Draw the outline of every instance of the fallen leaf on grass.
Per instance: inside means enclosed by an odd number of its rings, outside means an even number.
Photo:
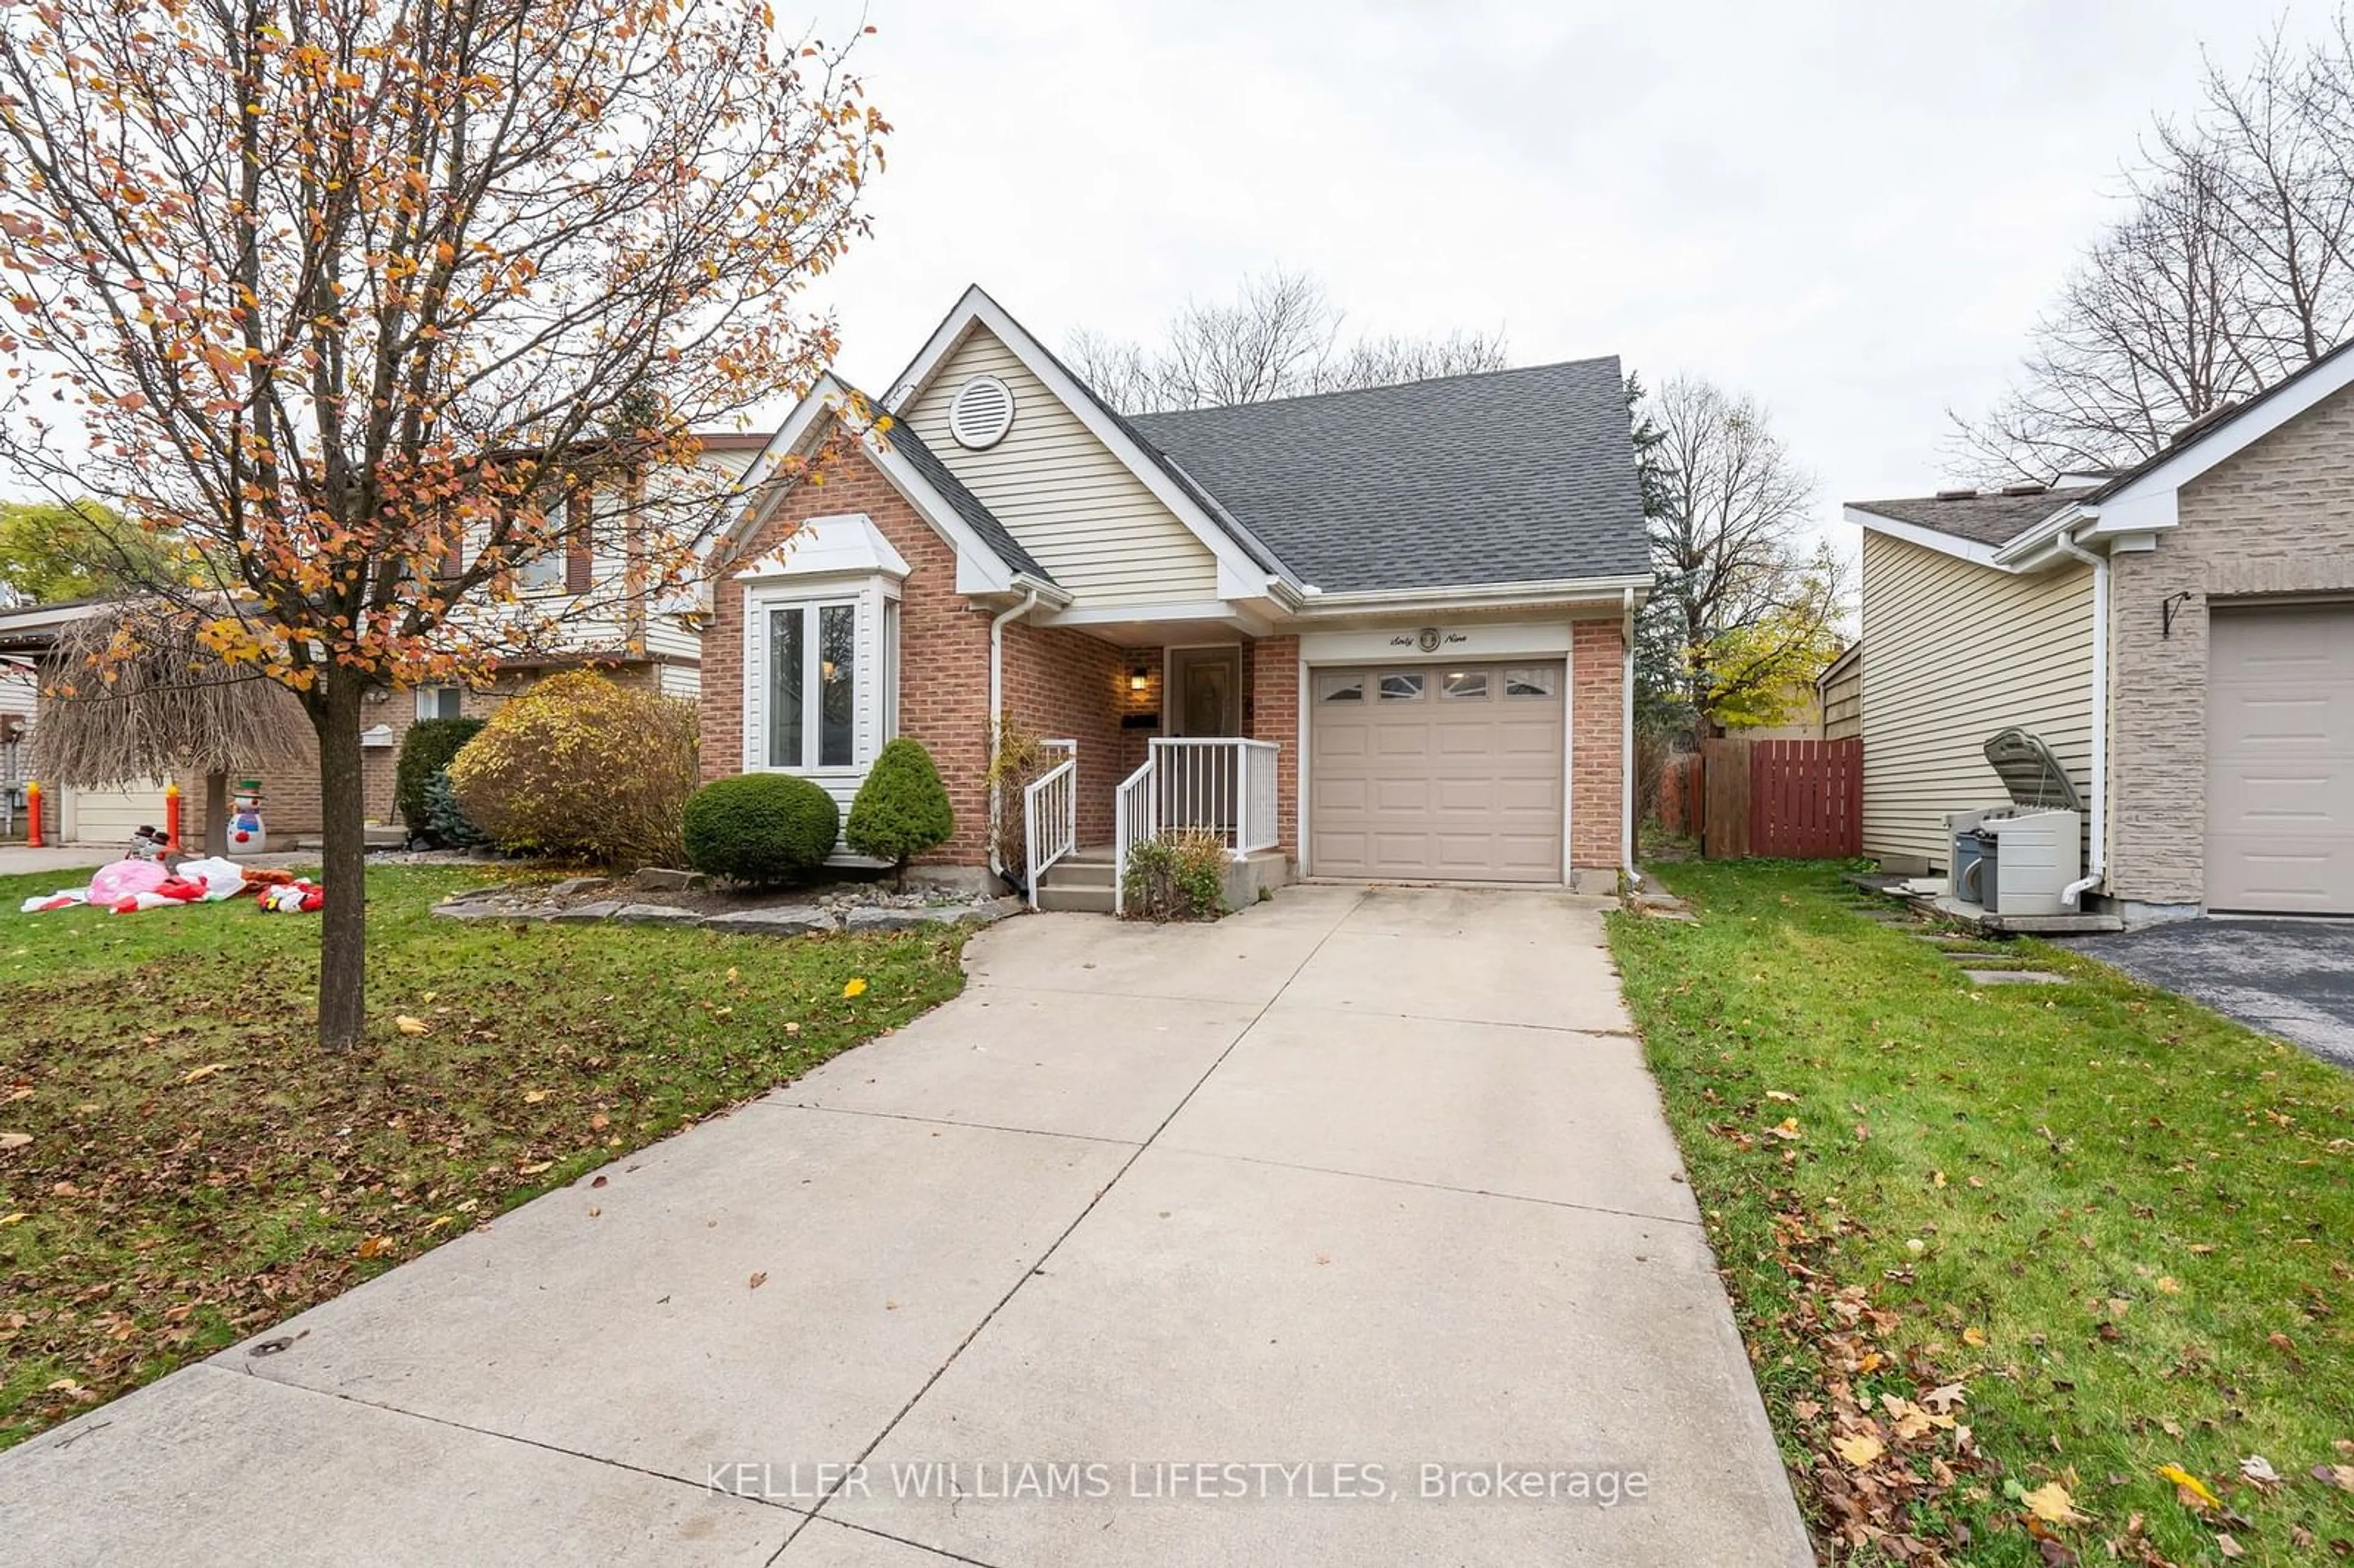
[[[1766,1092],[1766,1098],[1778,1102],[1795,1104],[1799,1102],[1799,1097],[1787,1092],[1776,1090],[1769,1090]]]
[[[842,994],[844,998],[854,998],[863,994],[868,988],[867,981],[862,978],[853,978],[843,987]]]
[[[2160,1277],[2156,1282],[2156,1287],[2162,1293],[2171,1295],[2180,1294],[2182,1287],[2179,1283],[2171,1277]]]
[[[21,1223],[28,1217],[26,1212],[18,1211],[0,1217],[0,1227],[9,1226]]]
[[[1786,1118],[1782,1122],[1764,1129],[1764,1135],[1784,1140],[1794,1140],[1803,1138],[1803,1133],[1796,1118]]]
[[[2354,1492],[2354,1466],[2341,1465],[2316,1464],[2309,1472],[2316,1479],[2346,1491]],[[0,1220],[0,1224],[10,1223],[6,1220]]]
[[[2178,1491],[2178,1499],[2185,1506],[2203,1511],[2220,1506],[2220,1499],[2202,1481],[2178,1465],[2169,1463],[2157,1467],[2155,1474],[2174,1483]]]
[[[2055,1481],[2026,1492],[2022,1500],[2035,1517],[2052,1524],[2066,1524],[2081,1520],[2084,1517],[2075,1511],[2070,1493],[2061,1483]]]
[[[408,1014],[396,1015],[395,1025],[399,1033],[406,1035],[420,1035],[429,1032],[429,1025],[421,1020]]]
[[[755,1290],[759,1288],[767,1282],[769,1276],[764,1270],[753,1273],[749,1277],[748,1288]]]
[[[0,1150],[6,1150],[23,1147],[30,1143],[33,1139],[30,1134],[13,1131],[0,1132]]]
[[[2281,1478],[2264,1456],[2253,1454],[2245,1457],[2240,1461],[2240,1470],[2244,1478],[2260,1487],[2265,1487],[2278,1483]]]
[[[2219,1532],[2216,1538],[2217,1546],[2221,1556],[2228,1560],[2235,1560],[2245,1556],[2244,1551],[2229,1532]]]
[[[523,1097],[525,1104],[536,1104],[544,1102],[547,1097],[547,1092],[540,1089],[533,1089],[525,1092]]]
[[[1987,1342],[1987,1337],[1983,1330],[1975,1326],[1964,1328],[1962,1338],[1965,1343],[1973,1348],[1983,1347]]]
[[[228,1065],[224,1063],[212,1063],[194,1068],[181,1077],[182,1084],[192,1084],[225,1069]]]
[[[1859,1469],[1867,1469],[1884,1453],[1884,1446],[1879,1438],[1864,1432],[1835,1439],[1832,1446],[1849,1464]]]
[[[357,1247],[357,1256],[363,1259],[374,1258],[390,1250],[392,1243],[388,1237],[382,1235],[372,1235],[364,1239]]]

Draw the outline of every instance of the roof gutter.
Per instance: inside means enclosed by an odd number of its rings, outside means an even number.
[[[990,623],[989,683],[989,731],[991,760],[992,764],[1002,739],[1002,641],[1005,626],[1034,609],[1042,600],[1038,587],[1029,587],[1024,599],[994,616]],[[990,871],[1002,878],[1005,873],[998,849],[1002,814],[1003,784],[991,783],[989,799],[989,832],[986,861]]]
[[[1630,888],[1640,885],[1635,853],[1635,764],[1633,729],[1636,665],[1636,596],[1633,587],[1623,589],[1622,612],[1623,688],[1622,694],[1622,797],[1621,862]]]
[[[2062,907],[2080,908],[2083,894],[2101,885],[2105,877],[2105,840],[2108,696],[2110,562],[2106,556],[2086,551],[2064,532],[2052,541],[2060,553],[2090,565],[2093,570],[2092,616],[2091,748],[2091,863],[2085,875],[2061,890]]]
[[[1638,605],[1647,600],[1655,578],[1649,572],[1596,577],[1539,580],[1447,588],[1424,588],[1326,592],[1310,586],[1303,599],[1300,614],[1311,617],[1334,616],[1376,610],[1447,609],[1528,601],[1575,599],[1611,602],[1631,595]]]

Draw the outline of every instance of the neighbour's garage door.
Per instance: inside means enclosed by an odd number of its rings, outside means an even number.
[[[59,812],[61,835],[68,842],[127,846],[135,830],[142,826],[164,827],[164,781],[155,780],[125,789],[69,791],[62,797]]]
[[[2254,609],[2218,609],[2212,614],[2209,682],[2206,903],[2218,910],[2354,914],[2354,605],[2319,605]]]
[[[1310,872],[1320,876],[1556,883],[1562,880],[1564,665],[1558,662],[1316,670],[1310,682]]]

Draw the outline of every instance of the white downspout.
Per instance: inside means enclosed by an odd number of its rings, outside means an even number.
[[[1639,886],[1641,879],[1636,864],[1635,804],[1636,800],[1633,729],[1636,661],[1635,643],[1636,609],[1634,589],[1630,587],[1623,591],[1622,788],[1622,864],[1630,886]]]
[[[2080,909],[2082,895],[2103,883],[2105,874],[2105,835],[2108,694],[2110,562],[2107,557],[2084,550],[2063,529],[2053,541],[2062,553],[2090,565],[2094,571],[2092,602],[2091,786],[2091,863],[2086,875],[2061,890],[2062,906]]]
[[[990,763],[992,767],[1002,737],[1002,638],[1004,626],[1033,610],[1041,598],[1036,588],[1031,588],[1023,601],[993,617],[990,626],[989,698]],[[991,785],[986,865],[992,874],[1002,876],[1003,869],[998,851],[1002,816],[1002,784]]]

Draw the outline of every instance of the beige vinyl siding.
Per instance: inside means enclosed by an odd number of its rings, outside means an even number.
[[[1940,820],[1948,812],[1999,802],[2004,792],[1980,749],[1991,734],[2014,725],[2041,736],[2071,775],[2080,793],[2089,795],[2091,726],[2091,570],[2081,565],[2031,577],[2003,573],[1868,530],[1862,548],[1862,734],[1864,742],[1863,845],[1866,853],[1946,867],[1949,857]]]
[[[1186,601],[1215,597],[1217,573],[1212,552],[986,328],[976,327],[904,416],[920,438],[1080,605]],[[1013,393],[1016,412],[1007,435],[993,447],[974,451],[958,445],[949,428],[949,408],[960,387],[981,373],[1000,377]]]

